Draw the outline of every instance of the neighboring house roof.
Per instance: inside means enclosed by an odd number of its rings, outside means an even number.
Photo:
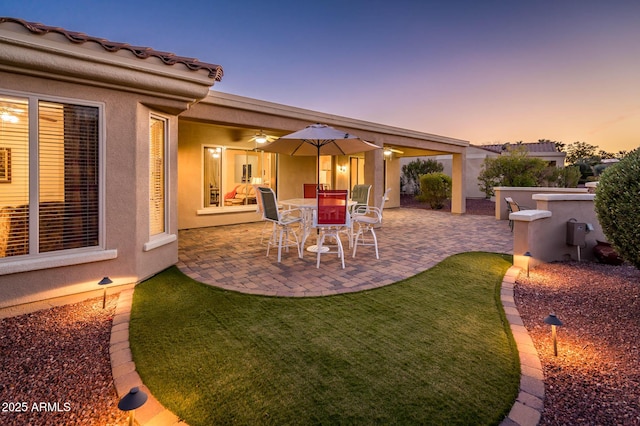
[[[90,42],[96,43],[109,52],[117,52],[121,50],[127,50],[139,58],[144,59],[151,57],[155,57],[161,60],[165,65],[174,65],[180,63],[184,65],[191,70],[208,70],[210,78],[214,78],[215,81],[221,81],[223,74],[223,69],[220,65],[202,62],[194,58],[183,57],[167,52],[158,51],[148,47],[133,46],[126,43],[114,42],[101,38],[90,36],[83,33],[70,31],[57,27],[49,26],[39,23],[28,22],[22,19],[7,17],[0,17],[0,24],[4,22],[11,22],[19,24],[34,34],[58,33],[64,36],[72,43],[79,44]]]
[[[503,145],[472,145],[472,144],[468,146],[472,149],[472,147],[482,151],[482,150],[494,153],[500,153]],[[498,147],[498,149],[494,149],[493,147]]]
[[[549,153],[558,152],[554,142],[535,142],[533,143],[524,143],[516,144],[512,143],[498,144],[494,144],[480,145],[480,147],[492,151],[500,153],[505,150],[509,148],[520,146],[525,148],[528,152],[543,153]]]

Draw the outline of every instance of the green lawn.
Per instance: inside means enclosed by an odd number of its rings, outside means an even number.
[[[130,330],[131,349],[139,374],[157,399],[191,426],[221,424],[304,424],[498,424],[510,409],[518,392],[519,376],[518,354],[503,313],[499,298],[500,283],[511,262],[511,256],[486,253],[467,253],[452,256],[429,270],[401,282],[371,291],[318,298],[282,298],[247,295],[213,288],[194,281],[172,268],[137,286],[134,294]]]

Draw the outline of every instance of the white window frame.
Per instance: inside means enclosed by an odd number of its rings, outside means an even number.
[[[51,252],[29,254],[12,257],[0,258],[0,276],[9,274],[82,264],[118,258],[117,249],[106,249],[105,244],[105,180],[106,147],[105,104],[101,102],[29,92],[8,90],[2,89],[0,95],[4,96],[28,99],[29,111],[29,129],[28,133],[29,143],[29,205],[39,198],[38,171],[38,146],[39,142],[38,127],[38,105],[40,101],[58,103],[64,103],[98,108],[98,175],[99,179],[98,192],[98,242],[96,246],[77,248]],[[38,226],[36,209],[30,209],[29,232],[29,241],[30,247],[38,242]]]
[[[143,251],[149,251],[173,242],[177,240],[177,235],[170,232],[170,192],[169,188],[170,178],[170,150],[170,128],[169,126],[170,122],[169,118],[160,114],[151,112],[148,121],[150,125],[152,119],[162,121],[164,126],[164,136],[163,147],[164,151],[163,158],[163,169],[164,177],[163,181],[164,191],[163,197],[164,201],[163,205],[164,209],[164,231],[151,236],[151,208],[149,204],[149,222],[148,231],[149,235],[148,240],[143,247]],[[149,164],[148,177],[151,181],[151,165]],[[150,135],[149,133],[149,157],[151,156]],[[149,201],[152,195],[149,192]]]
[[[200,203],[201,208],[196,211],[196,215],[200,216],[222,214],[237,212],[255,212],[257,208],[256,204],[224,206],[223,192],[220,193],[221,201],[220,206],[216,207],[217,206],[204,207],[204,200],[206,188],[201,179],[200,188],[201,188]],[[250,151],[252,150],[236,147],[231,147],[224,145],[206,143],[208,144],[201,144],[200,151],[200,177],[204,176],[205,149],[210,149],[221,148],[221,155],[224,155],[224,150],[229,149],[244,151]],[[221,161],[221,180],[224,180],[224,176],[228,176],[228,168],[229,166],[226,161]],[[221,181],[221,189],[224,182]]]

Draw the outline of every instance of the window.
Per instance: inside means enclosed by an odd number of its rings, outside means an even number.
[[[150,220],[150,235],[152,236],[165,233],[166,229],[166,174],[165,170],[166,164],[166,157],[165,153],[166,145],[166,133],[167,124],[166,120],[158,117],[152,116],[150,120],[150,149],[149,162],[150,204],[149,208]]]
[[[275,188],[276,155],[253,149],[246,149],[230,148],[223,146],[203,146],[203,204],[204,208],[217,207],[225,208],[252,205],[255,210],[256,198],[256,193],[253,185],[269,186]]]
[[[100,184],[99,180],[100,110],[99,106],[81,105],[40,99],[36,96],[20,97],[5,97],[0,95],[0,147],[8,154],[4,163],[4,174],[11,179],[0,180],[0,258],[27,255],[98,246],[100,242]]]

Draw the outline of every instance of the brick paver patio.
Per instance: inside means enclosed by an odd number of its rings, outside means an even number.
[[[186,230],[180,231],[179,239],[180,243],[178,267],[186,274],[196,280],[213,286],[245,293],[292,297],[319,296],[366,290],[390,284],[411,276],[428,269],[452,254],[470,251],[483,251],[505,253],[512,253],[512,236],[506,221],[498,221],[493,216],[459,215],[421,209],[396,208],[385,210],[383,226],[376,230],[381,258],[376,260],[373,247],[358,247],[356,258],[352,258],[350,252],[345,254],[346,269],[342,269],[338,257],[333,255],[323,255],[320,270],[315,267],[316,262],[315,253],[305,252],[303,259],[299,259],[295,251],[283,254],[281,263],[277,264],[277,250],[272,249],[266,258],[266,241],[261,244],[260,238],[263,222]],[[315,240],[312,235],[306,246]]]

